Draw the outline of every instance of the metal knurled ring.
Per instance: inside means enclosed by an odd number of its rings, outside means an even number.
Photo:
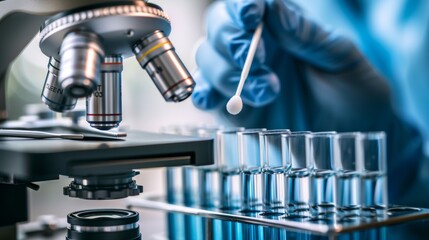
[[[63,194],[70,197],[74,197],[86,199],[96,199],[107,198],[111,196],[112,194],[118,196],[125,197],[132,196],[136,196],[143,192],[143,188],[141,185],[137,185],[135,181],[130,182],[127,186],[123,186],[119,189],[103,188],[88,188],[78,184],[72,182],[69,186],[63,187]]]
[[[114,6],[98,8],[94,9],[86,10],[76,13],[71,14],[60,18],[45,26],[45,28],[41,29],[39,35],[41,40],[49,33],[65,25],[70,24],[76,23],[82,21],[93,19],[100,17],[112,16],[124,14],[152,14],[165,19],[170,22],[169,18],[165,12],[159,9],[148,6],[124,5],[120,6]]]

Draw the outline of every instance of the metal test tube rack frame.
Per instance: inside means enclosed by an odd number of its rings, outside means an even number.
[[[255,217],[246,215],[238,210],[234,211],[223,211],[215,208],[209,209],[198,207],[190,207],[179,204],[172,204],[167,202],[161,197],[146,198],[138,197],[128,198],[128,208],[133,209],[147,209],[178,213],[203,217],[206,230],[206,234],[205,239],[212,239],[213,225],[213,220],[221,220],[251,224],[267,227],[273,227],[292,231],[312,234],[326,237],[330,240],[338,239],[336,238],[342,234],[365,230],[383,227],[396,224],[407,223],[413,221],[429,219],[429,209],[399,206],[389,206],[386,217],[378,218],[374,217],[370,218],[356,218],[355,221],[338,221],[328,218],[303,220],[290,218],[285,218],[285,216],[269,217],[257,213]]]

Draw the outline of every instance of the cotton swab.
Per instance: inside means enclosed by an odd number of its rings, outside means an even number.
[[[242,100],[240,96],[245,82],[248,76],[252,62],[254,58],[261,36],[263,28],[263,23],[261,22],[257,27],[253,35],[249,49],[248,55],[247,56],[245,60],[244,66],[241,74],[239,84],[236,91],[235,96],[231,97],[226,106],[228,112],[233,115],[236,115],[241,112],[243,105]]]

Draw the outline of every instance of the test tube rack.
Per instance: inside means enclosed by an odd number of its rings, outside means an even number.
[[[232,211],[224,211],[214,208],[191,207],[179,204],[172,204],[165,201],[163,197],[154,197],[148,198],[136,197],[128,198],[128,208],[145,209],[164,211],[170,213],[177,213],[202,217],[205,222],[206,229],[213,229],[213,220],[220,220],[250,224],[281,229],[327,237],[327,239],[332,240],[343,234],[372,229],[375,229],[391,225],[420,220],[429,220],[429,209],[391,205],[388,209],[386,215],[382,217],[358,217],[345,220],[334,219],[336,217],[312,218],[289,218],[284,215],[274,216],[266,216],[260,213],[243,213],[238,210]],[[211,239],[208,233],[205,239]]]

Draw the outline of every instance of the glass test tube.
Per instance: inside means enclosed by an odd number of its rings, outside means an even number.
[[[224,210],[230,210],[239,209],[241,204],[240,199],[241,186],[240,177],[240,167],[238,155],[238,148],[237,131],[240,131],[240,129],[228,129],[226,130],[221,130],[217,131],[216,135],[217,154],[219,161],[219,165],[220,177],[221,179],[219,188],[221,193],[220,208]]]
[[[203,128],[197,128],[197,134],[199,137],[212,138],[214,139],[214,164],[207,166],[202,166],[198,167],[199,177],[199,191],[200,205],[205,208],[219,208],[220,206],[221,193],[220,190],[221,178],[219,170],[219,163],[217,141],[216,139],[217,131],[224,129],[220,127],[207,127]],[[237,223],[229,222],[221,220],[215,219],[213,222],[212,231],[208,232],[207,226],[203,225],[203,236],[206,237],[210,236],[212,240],[213,239],[225,239],[225,237],[230,235],[236,236],[231,231],[237,228]],[[237,130],[244,130],[244,128],[234,128]]]
[[[334,149],[335,167],[337,176],[336,201],[337,214],[341,217],[352,217],[360,215],[361,201],[361,185],[360,181],[363,165],[362,158],[358,158],[358,152],[363,150],[362,147],[361,142],[357,141],[360,133],[357,132],[353,133],[339,133],[334,136]]]
[[[183,204],[187,206],[198,206],[200,203],[200,196],[198,193],[200,187],[199,176],[199,168],[192,166],[186,166],[182,167],[171,167],[167,168],[167,198],[174,200],[176,204]],[[205,234],[204,222],[201,217],[172,213],[168,213],[169,225],[169,237],[176,239],[202,239]],[[172,126],[163,129],[165,133],[171,133],[186,136],[198,136],[198,127],[190,126]]]
[[[186,205],[193,205],[199,199],[195,195],[197,191],[193,185],[197,183],[194,179],[196,179],[198,175],[184,167],[167,167],[167,197],[169,200],[169,202],[176,203],[183,203]],[[192,128],[185,126],[173,125],[175,126],[169,126],[162,129],[162,133],[179,135],[188,136],[192,136],[194,133]]]
[[[180,167],[167,167],[166,170],[166,180],[167,190],[166,194],[167,198],[167,202],[176,204],[183,203],[183,185],[182,168]],[[171,125],[161,128],[160,133],[165,134],[181,135],[181,130],[180,126],[176,125]]]
[[[317,132],[310,135],[310,150],[311,160],[313,163],[313,168],[311,172],[311,192],[310,196],[311,200],[311,209],[313,216],[316,216],[333,213],[335,212],[335,200],[336,184],[334,160],[333,139],[336,132]]]
[[[237,133],[238,141],[238,148],[241,177],[241,210],[245,212],[258,212],[262,210],[262,163],[260,158],[260,154],[259,133],[267,130],[265,129],[251,129],[243,131]]]
[[[311,217],[310,210],[310,176],[313,166],[310,155],[310,132],[293,132],[289,134],[282,134],[282,151],[286,159],[289,159],[291,165],[290,170],[286,176],[287,194],[285,203],[289,210],[289,215],[292,217]]]
[[[288,158],[283,157],[282,152],[282,145],[281,134],[290,134],[290,131],[286,129],[283,130],[270,130],[259,134],[261,153],[261,157],[263,164],[263,210],[265,215],[269,214],[280,215],[286,213],[285,196],[286,187],[285,184],[285,175],[291,166]]]
[[[219,207],[220,203],[220,188],[219,190],[220,180],[219,172],[218,170],[219,162],[217,154],[216,137],[216,132],[221,129],[212,127],[210,128],[201,128],[197,130],[197,135],[200,137],[210,138],[214,139],[214,164],[208,166],[204,166],[198,167],[199,175],[199,191],[200,205],[204,207],[212,208]]]
[[[201,202],[200,196],[198,192],[200,188],[199,175],[199,168],[194,166],[181,166],[182,171],[183,193],[184,204],[187,206],[200,206]],[[204,220],[203,218],[196,216],[189,215],[185,215],[185,239],[196,240],[201,239],[205,236]],[[180,134],[184,136],[198,136],[198,127],[190,126],[182,126],[180,129]]]
[[[166,180],[167,190],[166,194],[168,203],[177,204],[183,203],[183,196],[182,167],[167,167],[166,170]],[[168,227],[167,232],[168,238],[174,240],[178,240],[185,239],[185,217],[183,214],[167,212]],[[161,133],[168,134],[180,134],[180,126],[168,126],[161,129]]]
[[[279,129],[275,130],[270,130],[260,133],[259,137],[261,153],[261,158],[263,165],[263,176],[262,180],[263,184],[262,190],[263,198],[263,215],[267,218],[278,219],[279,217],[287,212],[286,206],[285,195],[286,188],[285,183],[285,176],[290,167],[289,159],[283,157],[281,135],[290,133],[289,129]],[[263,227],[263,235],[264,239],[286,239],[286,230],[281,228]]]
[[[245,130],[242,128],[232,128],[228,129],[217,130],[216,137],[217,154],[219,162],[218,168],[220,176],[220,209],[229,211],[240,209],[241,204],[240,199],[241,186],[240,171],[240,167],[238,155],[238,143],[237,132]],[[221,239],[229,240],[242,239],[243,228],[243,224],[237,222],[227,221],[221,221]]]
[[[186,206],[195,206],[200,204],[199,193],[198,195],[199,185],[199,180],[198,182],[199,175],[197,167],[191,166],[184,166],[179,168],[182,172],[182,179],[181,181],[183,186],[182,190],[183,202]],[[186,136],[197,136],[197,127],[191,126],[179,126],[177,129],[179,135]]]
[[[359,135],[358,140],[362,147],[363,151],[361,152],[363,161],[362,183],[362,190],[361,194],[362,202],[362,214],[365,216],[384,216],[387,212],[388,199],[387,192],[387,184],[386,141],[386,137],[384,132],[372,132]]]

